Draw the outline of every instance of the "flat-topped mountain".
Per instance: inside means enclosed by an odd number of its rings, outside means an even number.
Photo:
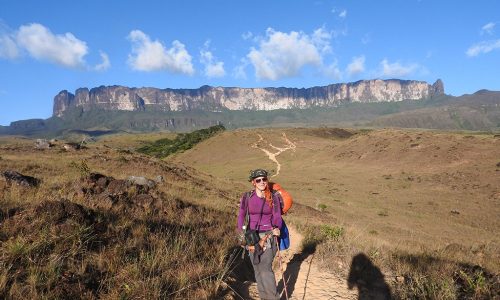
[[[85,88],[80,88],[73,94],[65,90],[61,91],[54,99],[53,116],[62,117],[69,108],[80,108],[84,111],[89,111],[94,109],[105,110],[134,111],[182,111],[199,110],[210,111],[233,110],[267,110],[321,107],[335,107],[340,104],[356,102],[393,102],[407,100],[417,100],[433,98],[444,94],[444,89],[442,81],[438,80],[432,85],[422,81],[392,79],[388,80],[363,80],[351,83],[342,83],[319,87],[303,88],[254,88],[220,87],[203,86],[197,89],[169,89],[147,88],[132,88],[121,86],[103,86],[91,89]]]
[[[439,79],[432,85],[419,81],[392,80],[370,80],[308,88],[228,88],[204,86],[198,89],[178,89],[132,88],[120,86],[103,86],[91,89],[81,88],[73,94],[67,91],[60,92],[55,98],[53,116],[47,119],[35,119],[14,121],[8,126],[0,126],[0,134],[57,137],[75,134],[98,135],[122,131],[131,132],[163,131],[188,132],[193,130],[221,124],[230,129],[249,127],[286,126],[362,126],[495,131],[500,130],[500,91],[481,90],[475,93],[456,97],[444,94],[443,82]]]

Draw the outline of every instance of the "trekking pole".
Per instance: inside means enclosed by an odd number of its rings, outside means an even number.
[[[288,300],[288,296],[286,280],[284,275],[284,271],[283,271],[281,258],[280,253],[280,249],[277,236],[274,236],[277,247],[277,252],[280,268],[281,273],[283,282],[284,289],[285,291],[286,299]]]

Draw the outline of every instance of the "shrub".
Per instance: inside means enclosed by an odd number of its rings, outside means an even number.
[[[86,160],[83,160],[78,163],[74,161],[70,163],[70,167],[77,169],[82,177],[84,177],[90,174],[90,170],[91,171],[88,165]]]
[[[209,138],[220,132],[225,130],[225,127],[221,125],[217,125],[208,128],[194,131],[190,133],[182,134],[177,135],[175,139],[171,140],[166,138],[158,140],[154,142],[137,149],[138,152],[153,156],[160,158],[163,158],[175,153],[184,151],[192,148],[192,147],[200,142]]]

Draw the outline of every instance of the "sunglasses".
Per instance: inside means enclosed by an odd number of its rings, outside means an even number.
[[[256,184],[257,183],[266,182],[269,180],[266,178],[257,178],[259,179],[255,179]]]

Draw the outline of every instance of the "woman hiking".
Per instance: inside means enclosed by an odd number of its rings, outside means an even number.
[[[246,193],[241,197],[237,227],[247,241],[245,247],[249,252],[253,267],[257,284],[260,299],[279,299],[274,273],[272,269],[272,263],[278,249],[275,241],[275,237],[280,235],[280,230],[282,223],[280,201],[280,197],[278,193],[273,194],[269,187],[268,178],[268,172],[262,169],[257,169],[250,172],[249,180],[255,188],[251,191]],[[250,234],[253,233],[255,237],[251,239]]]

